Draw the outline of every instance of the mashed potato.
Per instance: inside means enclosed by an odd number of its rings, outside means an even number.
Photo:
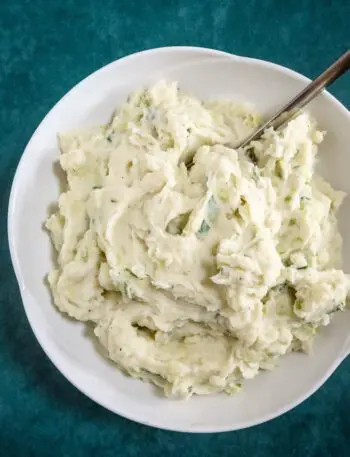
[[[68,189],[59,198],[58,211],[45,222],[58,254],[58,267],[48,275],[55,303],[60,310],[81,321],[92,321],[95,325],[95,334],[119,367],[132,376],[150,381],[164,388],[166,395],[180,397],[223,391],[234,394],[241,386],[243,380],[255,377],[261,370],[273,368],[280,357],[290,351],[309,350],[313,337],[322,326],[327,325],[333,312],[344,308],[350,280],[339,268],[340,239],[336,225],[336,213],[344,194],[336,191],[314,172],[317,145],[324,135],[306,113],[301,114],[280,131],[268,130],[261,139],[244,150],[233,148],[259,124],[259,117],[248,107],[228,101],[202,102],[179,91],[177,85],[160,82],[153,87],[134,93],[118,110],[108,125],[60,135],[61,166],[67,175]]]

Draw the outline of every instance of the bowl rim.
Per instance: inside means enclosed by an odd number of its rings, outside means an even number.
[[[350,352],[350,337],[344,348],[343,352],[328,368],[322,377],[294,401],[272,411],[254,420],[250,420],[235,426],[213,426],[195,425],[191,427],[184,428],[165,426],[159,423],[150,423],[145,420],[140,419],[134,414],[127,414],[119,411],[117,407],[113,407],[103,400],[99,399],[85,388],[79,385],[56,357],[50,353],[36,328],[29,310],[28,300],[21,272],[20,261],[17,255],[13,236],[15,203],[17,194],[18,181],[24,166],[29,147],[42,124],[60,104],[64,102],[77,87],[94,78],[96,74],[106,72],[117,63],[127,60],[135,60],[142,55],[178,52],[202,53],[203,57],[218,56],[248,63],[254,63],[261,66],[270,68],[293,77],[305,83],[311,82],[309,78],[295,71],[281,65],[261,59],[236,55],[223,51],[204,47],[186,46],[168,46],[142,50],[119,58],[96,70],[81,80],[70,89],[50,109],[38,125],[27,144],[17,165],[11,187],[8,207],[7,220],[8,241],[11,260],[19,288],[24,309],[32,330],[41,347],[48,358],[62,375],[76,388],[93,401],[110,411],[130,420],[156,428],[178,432],[199,433],[227,432],[251,427],[271,420],[291,410],[308,398],[320,388]],[[327,98],[350,120],[350,113],[344,105],[326,90],[320,96]]]

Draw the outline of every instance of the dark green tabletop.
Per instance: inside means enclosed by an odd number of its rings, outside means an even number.
[[[33,131],[46,113],[73,85],[93,71],[113,60],[142,49],[171,45],[194,45],[221,49],[229,52],[270,60],[294,69],[310,77],[315,76],[350,45],[350,0],[192,0],[188,1],[160,0],[66,0],[0,0],[0,146],[1,150],[0,185],[1,218],[0,237],[0,455],[4,457],[79,456],[177,456],[226,457],[299,456],[303,457],[350,456],[350,360],[345,361],[315,395],[291,412],[266,424],[238,432],[210,435],[195,435],[174,433],[148,428],[114,415],[91,401],[69,384],[45,356],[31,331],[24,313],[9,257],[7,242],[6,215],[10,185],[20,156]],[[331,87],[331,92],[349,108],[350,104],[350,77],[345,77]]]

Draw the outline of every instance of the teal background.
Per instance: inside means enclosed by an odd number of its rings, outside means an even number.
[[[32,133],[48,110],[74,85],[94,70],[122,56],[147,48],[180,44],[218,48],[229,52],[270,60],[294,69],[310,77],[315,76],[350,45],[350,1],[227,0],[157,1],[70,0],[66,1],[0,0],[0,203],[1,207],[0,232],[0,454],[5,457],[79,456],[165,456],[238,457],[297,456],[307,457],[350,456],[350,359],[346,360],[336,372],[316,394],[294,410],[270,422],[254,428],[232,433],[200,435],[181,434],[148,428],[114,415],[91,401],[69,384],[45,356],[31,331],[25,316],[11,265],[7,246],[6,215],[10,185],[20,156]],[[350,86],[348,75],[333,85],[330,91],[349,108],[350,104]]]

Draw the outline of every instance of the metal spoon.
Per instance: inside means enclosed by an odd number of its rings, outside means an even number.
[[[283,125],[301,109],[321,92],[324,88],[332,83],[348,70],[350,69],[350,49],[342,55],[342,56],[320,75],[310,83],[297,95],[266,122],[245,139],[237,146],[235,148],[247,146],[251,141],[259,139],[265,130],[270,127],[277,129]]]

